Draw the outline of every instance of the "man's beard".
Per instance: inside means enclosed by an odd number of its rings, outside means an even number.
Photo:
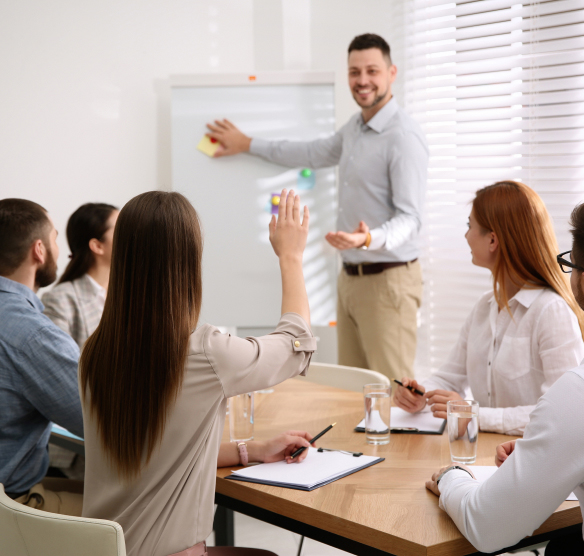
[[[372,102],[368,105],[364,105],[360,104],[356,96],[354,96],[354,98],[361,108],[369,109],[372,108],[381,102],[385,99],[388,93],[387,89],[383,94],[376,96]]]
[[[57,263],[50,248],[45,243],[45,247],[47,254],[47,258],[44,264],[37,269],[35,276],[35,285],[39,288],[45,287],[53,283],[57,277]]]

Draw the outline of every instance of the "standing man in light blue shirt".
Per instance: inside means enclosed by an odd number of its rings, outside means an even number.
[[[412,375],[416,348],[417,312],[421,302],[422,286],[418,241],[427,180],[428,150],[424,135],[416,122],[399,107],[390,90],[398,69],[391,62],[389,46],[381,36],[366,34],[355,38],[348,48],[349,84],[353,97],[362,110],[330,138],[307,142],[269,141],[245,136],[231,122],[224,120],[209,124],[210,136],[221,144],[215,157],[249,152],[281,165],[317,168],[339,165],[339,208],[336,231],[326,234],[327,241],[342,253],[343,267],[338,283],[337,325],[339,364],[373,369],[393,378]]]
[[[56,242],[57,231],[45,210],[38,204],[23,199],[2,199],[0,203],[0,341],[0,480],[7,494],[16,501],[41,510],[72,515],[81,515],[82,496],[79,492],[82,485],[66,479],[44,480],[49,465],[48,444],[52,421],[83,437],[83,421],[77,379],[79,348],[72,338],[49,320],[42,312],[44,308],[36,293],[39,288],[47,286],[56,279],[58,250]]]

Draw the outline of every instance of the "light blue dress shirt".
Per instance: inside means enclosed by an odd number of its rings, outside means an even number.
[[[362,219],[370,227],[372,240],[368,250],[354,249],[341,251],[342,261],[353,264],[368,262],[407,262],[419,257],[418,236],[421,227],[423,206],[426,188],[429,152],[424,135],[418,125],[392,98],[369,122],[364,123],[361,113],[355,115],[331,137],[308,142],[286,141],[270,141],[254,138],[250,146],[250,153],[261,156],[270,161],[289,167],[302,166],[317,168],[339,165],[339,209],[336,228],[340,231],[352,232]]]
[[[23,493],[44,478],[48,467],[48,441],[52,421],[78,435],[83,437],[83,423],[77,376],[79,349],[73,339],[54,324],[42,312],[44,307],[34,292],[24,285],[0,276],[0,481],[8,493]]]

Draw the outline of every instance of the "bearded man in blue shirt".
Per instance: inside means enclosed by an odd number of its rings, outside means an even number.
[[[365,34],[354,38],[348,49],[348,80],[352,95],[361,110],[331,137],[312,141],[269,141],[248,137],[226,119],[209,125],[209,136],[221,143],[215,157],[247,152],[285,166],[318,168],[339,165],[339,205],[336,231],[326,234],[327,241],[342,254],[343,267],[338,280],[337,318],[338,362],[343,365],[373,369],[395,379],[413,375],[413,365],[416,349],[417,311],[421,303],[422,283],[417,239],[419,234],[426,186],[429,151],[423,134],[417,123],[400,108],[390,89],[398,71],[391,61],[389,44],[379,35]]]
[[[41,510],[81,516],[82,498],[79,483],[63,479],[45,479],[49,464],[48,443],[52,421],[83,437],[83,424],[77,379],[79,349],[73,339],[51,322],[42,312],[44,308],[36,293],[38,289],[49,285],[56,279],[58,250],[56,242],[57,232],[46,210],[36,203],[20,199],[5,199],[0,201],[0,345],[0,468],[0,480],[7,494],[16,501]]]

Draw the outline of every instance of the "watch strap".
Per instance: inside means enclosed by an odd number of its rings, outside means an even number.
[[[237,446],[238,452],[241,465],[245,466],[248,465],[248,460],[249,462],[248,456],[247,445],[245,442],[241,442],[237,444]]]
[[[457,465],[453,465],[441,473],[437,479],[436,484],[440,484],[439,483],[444,476],[448,472],[456,469],[461,470],[467,473],[472,477],[472,474],[467,470],[462,467]]]

